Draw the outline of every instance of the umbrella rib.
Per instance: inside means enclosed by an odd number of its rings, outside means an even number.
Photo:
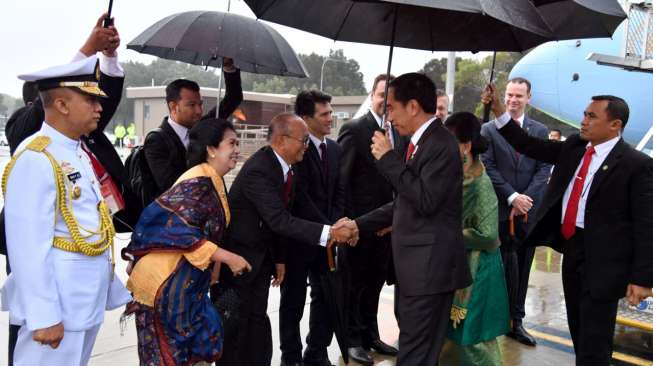
[[[268,6],[264,8],[262,12],[261,11],[260,16],[257,16],[257,18],[261,18],[262,19],[265,15],[265,13],[278,1],[276,0],[272,0],[274,1],[270,2]]]
[[[355,4],[356,3],[352,3],[347,11],[347,13],[344,18],[333,39],[336,40],[337,40],[340,34],[340,33],[344,27],[344,26],[351,11]]]

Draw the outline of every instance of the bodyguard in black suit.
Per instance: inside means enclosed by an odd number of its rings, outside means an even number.
[[[397,365],[408,366],[437,365],[440,351],[444,341],[449,320],[454,290],[468,286],[471,282],[462,235],[462,164],[457,143],[454,137],[434,115],[436,108],[436,89],[434,83],[423,74],[409,73],[400,76],[390,83],[388,102],[389,117],[402,136],[412,136],[405,156],[401,156],[392,150],[388,137],[378,131],[373,138],[372,153],[377,160],[377,166],[382,175],[391,183],[397,193],[394,201],[349,223],[349,227],[370,233],[392,225],[392,250],[399,291],[398,298],[400,322],[399,351]]]
[[[270,366],[272,351],[272,339],[270,322],[266,313],[271,276],[275,278],[274,284],[282,284],[285,271],[285,256],[280,245],[282,238],[291,238],[298,243],[288,250],[297,250],[299,246],[325,246],[332,241],[345,242],[352,241],[357,235],[356,231],[343,227],[338,228],[292,216],[291,211],[298,198],[295,189],[296,174],[293,170],[293,165],[301,161],[309,141],[308,129],[302,119],[292,113],[282,113],[271,120],[269,132],[270,145],[259,150],[246,161],[232,185],[228,195],[232,219],[224,246],[230,250],[244,257],[252,266],[252,271],[236,278],[227,271],[222,271],[220,281],[223,286],[237,289],[242,304],[238,311],[239,315],[237,334],[227,332],[224,336],[225,341],[223,355],[216,365],[251,366]]]
[[[536,212],[551,170],[550,165],[520,154],[501,136],[493,123],[486,123],[482,126],[481,133],[489,142],[488,149],[481,157],[488,175],[491,179],[498,199],[499,209],[499,228],[502,255],[509,297],[512,326],[508,335],[524,344],[534,346],[537,341],[523,328],[522,321],[525,316],[525,303],[530,271],[534,255],[535,247],[526,245],[523,241],[529,226],[524,221],[524,214]],[[505,94],[505,101],[512,118],[520,122],[520,126],[530,135],[545,140],[548,135],[547,127],[525,115],[525,111],[530,99],[531,84],[527,79],[515,78],[508,81]],[[515,238],[511,238],[509,232],[509,219],[514,215]]]
[[[392,272],[390,234],[380,236],[375,233],[364,234],[356,247],[347,248],[347,259],[352,275],[350,296],[349,331],[350,357],[360,363],[371,366],[373,360],[366,350],[373,348],[380,353],[395,355],[397,350],[381,341],[378,328],[377,317],[379,298],[384,282],[390,277],[395,277]],[[341,176],[344,181],[347,195],[345,213],[346,217],[359,217],[393,200],[393,187],[383,176],[375,165],[375,160],[370,151],[370,142],[375,131],[383,131],[381,116],[383,112],[383,103],[386,79],[386,74],[381,74],[375,78],[371,94],[372,103],[370,111],[363,116],[344,124],[341,128],[338,140],[342,148]],[[388,126],[392,134],[395,151],[402,156],[407,144],[404,138],[400,136],[394,128]]]
[[[312,245],[302,245],[291,238],[283,238],[288,241],[286,259],[286,275],[281,287],[281,295],[279,316],[281,360],[283,365],[332,365],[328,359],[327,350],[332,338],[333,330],[319,278],[327,272],[327,257],[325,248]],[[336,142],[326,137],[331,131],[333,109],[330,104],[331,96],[315,90],[299,92],[295,101],[295,113],[305,121],[308,127],[310,140],[303,160],[294,166],[297,175],[296,195],[291,212],[293,216],[323,224],[331,225],[344,216],[344,190],[339,171],[341,148]],[[302,358],[302,343],[300,331],[300,323],[306,302],[307,278],[311,288],[311,298],[309,332],[306,339],[307,347]]]
[[[154,198],[171,187],[175,182],[187,169],[186,158],[186,149],[188,145],[188,132],[201,118],[216,118],[216,108],[212,109],[206,116],[202,117],[203,111],[199,85],[196,82],[184,79],[179,79],[170,83],[166,88],[166,101],[170,115],[165,117],[160,127],[160,133],[149,133],[146,137],[144,143],[145,157],[157,187],[158,191],[153,193]],[[242,101],[243,97],[240,75],[240,71],[233,66],[233,61],[225,58],[224,65],[224,75],[226,87],[225,95],[219,106],[217,118],[227,119]]]
[[[653,215],[653,160],[629,146],[620,136],[628,120],[629,110],[624,100],[613,96],[595,96],[585,110],[580,133],[570,136],[563,142],[540,139],[530,136],[512,122],[498,98],[492,96],[494,87],[489,87],[483,95],[483,102],[492,102],[493,111],[498,117],[495,123],[502,136],[521,153],[555,166],[541,206],[532,219],[534,225],[529,232],[529,241],[536,245],[548,245],[563,253],[562,278],[569,326],[576,354],[576,365],[606,366],[610,364],[618,300],[625,295],[632,305],[651,295],[653,284]]]

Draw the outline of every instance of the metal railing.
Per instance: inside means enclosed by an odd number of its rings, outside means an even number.
[[[628,19],[628,26],[626,39],[625,52],[626,57],[636,58],[641,60],[653,58],[653,7],[648,3],[630,4]]]

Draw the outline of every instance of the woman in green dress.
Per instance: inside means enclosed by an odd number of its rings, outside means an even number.
[[[479,157],[487,148],[487,142],[480,134],[480,122],[476,116],[465,111],[451,115],[446,121],[445,125],[457,138],[464,167],[463,196],[463,238],[466,246],[469,266],[474,282],[468,287],[456,291],[452,308],[448,337],[451,341],[450,356],[456,359],[452,364],[459,365],[480,365],[484,366],[503,365],[497,337],[507,333],[509,329],[509,315],[508,298],[499,246],[498,231],[498,203],[492,184]]]

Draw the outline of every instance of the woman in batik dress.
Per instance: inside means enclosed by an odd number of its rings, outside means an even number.
[[[230,213],[227,201],[223,176],[235,166],[239,152],[238,141],[233,127],[228,121],[212,119],[201,121],[191,129],[189,136],[190,142],[187,155],[189,170],[184,173],[171,188],[159,197],[144,210],[133,233],[131,242],[124,252],[125,256],[132,256],[133,264],[127,286],[133,295],[135,302],[130,311],[136,318],[140,364],[144,366],[165,366],[192,365],[199,362],[214,362],[221,356],[223,341],[222,323],[219,314],[208,296],[209,288],[219,270],[220,263],[224,263],[237,275],[252,269],[250,265],[240,256],[220,248],[221,241],[230,220]]]

